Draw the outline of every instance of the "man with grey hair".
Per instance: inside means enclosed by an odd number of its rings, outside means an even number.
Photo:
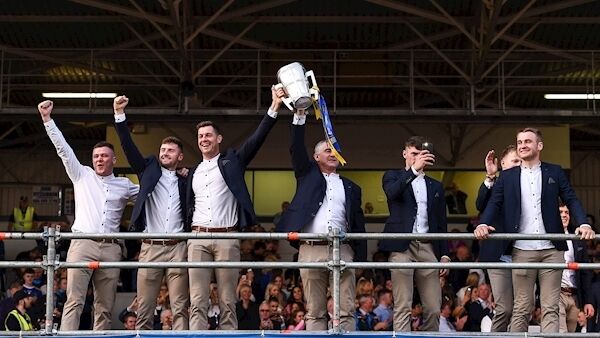
[[[363,213],[361,207],[361,187],[336,173],[339,161],[333,154],[331,145],[325,141],[319,141],[315,147],[312,161],[306,150],[304,141],[306,115],[300,112],[295,112],[291,129],[291,157],[297,183],[295,196],[277,226],[278,232],[328,233],[330,228],[336,228],[343,232],[365,232]],[[327,330],[327,289],[331,282],[331,277],[328,269],[299,269],[307,301],[306,326],[307,330]],[[340,283],[341,296],[340,303],[340,326],[343,331],[352,331],[356,329],[354,314],[355,282],[355,273],[353,269],[346,269],[342,271]],[[311,240],[291,243],[299,249],[298,262],[326,262],[332,259],[329,241]],[[341,242],[340,253],[342,261],[351,262],[355,260],[362,261],[366,260],[366,241]]]

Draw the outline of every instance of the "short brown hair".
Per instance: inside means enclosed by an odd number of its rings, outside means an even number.
[[[218,134],[216,135],[220,135],[220,129],[214,122],[210,121],[201,121],[201,122],[197,124],[196,129],[198,130],[203,127],[205,127],[212,126],[215,131]]]
[[[405,148],[412,147],[414,147],[419,150],[422,150],[422,146],[426,141],[424,137],[422,136],[411,136],[405,143]]]
[[[544,141],[543,140],[542,133],[539,129],[531,127],[527,127],[518,131],[518,134],[527,132],[531,132],[535,134],[537,137],[538,142]]]
[[[515,152],[517,151],[516,146],[512,144],[510,144],[502,151],[501,155],[500,160],[502,160],[510,153],[514,151]]]
[[[109,142],[105,141],[101,141],[97,143],[93,146],[93,149],[104,147],[108,147],[109,148],[114,152],[114,145]]]
[[[183,145],[182,141],[178,138],[174,136],[167,136],[161,141],[161,145],[164,144],[173,144],[177,145],[180,149],[182,152],[183,150]]]

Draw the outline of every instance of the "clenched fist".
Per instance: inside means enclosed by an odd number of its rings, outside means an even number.
[[[123,114],[124,112],[124,110],[128,103],[129,99],[126,96],[122,95],[124,96],[119,96],[115,97],[113,104],[114,112],[117,114]]]
[[[53,108],[53,103],[51,100],[47,100],[38,104],[38,109],[41,115],[43,122],[47,122],[51,120],[50,116]]]

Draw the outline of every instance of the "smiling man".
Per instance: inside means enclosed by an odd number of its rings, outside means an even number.
[[[524,128],[517,133],[516,144],[518,154],[522,161],[521,165],[502,171],[494,186],[490,200],[480,218],[480,223],[473,234],[479,239],[485,239],[491,231],[497,230],[490,225],[502,211],[504,218],[504,230],[509,233],[533,234],[564,233],[559,210],[559,199],[570,209],[572,222],[579,227],[574,232],[581,235],[581,239],[593,239],[596,235],[587,222],[586,213],[571,186],[565,173],[560,166],[540,161],[543,146],[542,132],[534,128]],[[559,332],[559,299],[562,270],[546,269],[534,270],[514,269],[512,274],[514,293],[514,308],[510,328],[511,332],[527,332],[529,319],[534,303],[534,287],[537,277],[540,287],[540,298],[542,313],[541,328],[542,332]],[[512,257],[514,263],[564,263],[564,253],[567,249],[567,241],[531,240],[517,240],[513,242]]]
[[[211,121],[200,122],[197,126],[197,143],[202,156],[201,162],[189,171],[187,178],[186,196],[187,210],[185,224],[194,232],[230,232],[237,231],[256,224],[256,217],[244,177],[245,169],[259,150],[276,121],[277,114],[282,102],[283,90],[272,89],[272,104],[253,134],[238,149],[227,149],[221,153],[220,145],[223,139],[220,128]],[[213,274],[213,269],[189,269],[190,297],[190,330],[208,330],[209,285]],[[188,262],[216,261],[240,261],[240,247],[238,239],[190,239],[188,243]],[[236,330],[238,326],[236,313],[238,270],[217,268],[214,273],[218,287],[220,310],[220,328],[224,330]]]
[[[81,164],[51,117],[53,102],[48,100],[40,103],[38,106],[46,131],[65,167],[66,172],[73,184],[75,196],[75,218],[71,232],[92,233],[111,233],[118,232],[123,212],[128,201],[137,197],[140,188],[128,179],[114,176],[113,167],[116,162],[113,145],[107,142],[99,142],[94,146],[92,156],[93,169]],[[94,270],[77,268],[68,270],[67,300],[64,306],[61,329],[65,331],[78,330],[90,278],[94,288],[94,330],[106,330],[111,328],[111,315],[120,269],[100,269]],[[110,262],[121,261],[121,247],[116,239],[76,239],[71,241],[67,256],[67,262],[88,262],[97,261]]]
[[[116,130],[129,163],[139,178],[140,186],[140,195],[133,208],[129,231],[156,233],[179,233],[184,231],[185,207],[185,178],[177,175],[176,170],[183,157],[183,144],[178,138],[171,136],[163,139],[159,149],[159,156],[144,157],[137,148],[130,134],[124,110],[130,100],[125,96],[115,97],[113,104]],[[156,302],[164,276],[165,277],[169,292],[170,305],[173,315],[173,330],[188,330],[189,285],[188,270],[184,268],[169,268],[157,269],[139,268],[137,280],[138,307],[135,328],[139,330],[151,330],[154,325]],[[139,257],[139,262],[187,262],[187,242],[183,240],[165,240],[143,239]]]

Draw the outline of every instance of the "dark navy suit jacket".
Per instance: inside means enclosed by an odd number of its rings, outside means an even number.
[[[244,174],[247,167],[254,157],[266,139],[266,138],[277,120],[266,113],[258,127],[238,149],[228,149],[220,154],[218,161],[218,166],[226,184],[236,199],[238,206],[238,224],[234,225],[222,225],[225,226],[238,226],[240,229],[257,224],[256,216],[250,196],[244,178]],[[186,197],[187,205],[187,210],[185,226],[190,229],[195,208],[195,195],[192,186],[192,181],[197,165],[190,169],[190,171],[187,177]]]
[[[593,304],[592,298],[593,300],[591,289],[593,274],[592,270],[584,269],[576,269],[575,272],[575,286],[577,289],[577,299],[578,305],[581,309],[586,304]],[[578,263],[589,263],[589,261],[586,247],[584,242],[575,240],[576,241],[572,241],[574,250],[574,261]]]
[[[500,257],[505,254],[507,250],[511,250],[513,242],[509,240],[482,240],[480,244],[479,261],[484,262],[496,262],[500,261]],[[483,182],[480,187],[476,201],[476,208],[481,212],[483,212],[491,197],[493,188],[489,189]],[[497,233],[507,232],[504,229],[504,213],[501,211],[490,225],[494,227]]]
[[[327,184],[325,179],[316,162],[310,159],[305,146],[305,125],[292,125],[291,130],[292,145],[290,149],[294,171],[297,182],[296,192],[289,206],[277,226],[277,232],[298,232],[313,220],[319,209],[325,196]],[[349,232],[358,233],[365,233],[365,228],[363,212],[361,208],[361,191],[360,187],[348,179],[341,177],[345,192],[346,210],[346,216]],[[354,253],[354,261],[366,261],[366,254],[367,248],[365,240],[356,240],[351,243]],[[298,246],[296,241],[293,246]]]
[[[541,164],[542,182],[541,203],[543,224],[547,233],[564,233],[559,211],[559,198],[569,208],[572,222],[578,226],[587,222],[586,214],[582,206],[570,184],[562,168],[558,165],[542,162]],[[521,167],[517,166],[501,172],[492,190],[492,195],[480,219],[480,223],[491,225],[503,209],[505,223],[504,231],[508,233],[518,233],[521,215],[521,190],[520,181]],[[566,241],[551,241],[556,249],[563,251],[567,249]]]
[[[144,157],[138,149],[132,139],[127,124],[127,120],[114,124],[121,143],[122,148],[132,168],[137,174],[140,184],[140,191],[133,208],[129,230],[130,231],[140,232],[145,230],[146,226],[145,203],[155,188],[162,175],[161,165],[159,159],[155,156]],[[178,185],[181,204],[182,220],[184,220],[186,207],[185,200],[185,179],[178,175]]]
[[[383,177],[383,189],[387,197],[388,206],[390,215],[386,222],[384,229],[384,233],[412,233],[417,211],[417,204],[411,182],[417,177],[410,168],[407,170],[403,169],[386,171]],[[444,190],[441,183],[425,175],[425,179],[427,190],[427,205],[429,233],[447,233],[447,226],[446,207]],[[395,252],[405,252],[408,248],[411,241],[403,240],[381,240],[379,243],[379,248],[384,251]],[[434,251],[438,260],[443,256],[448,254],[448,244],[446,240],[435,240],[432,242]]]

